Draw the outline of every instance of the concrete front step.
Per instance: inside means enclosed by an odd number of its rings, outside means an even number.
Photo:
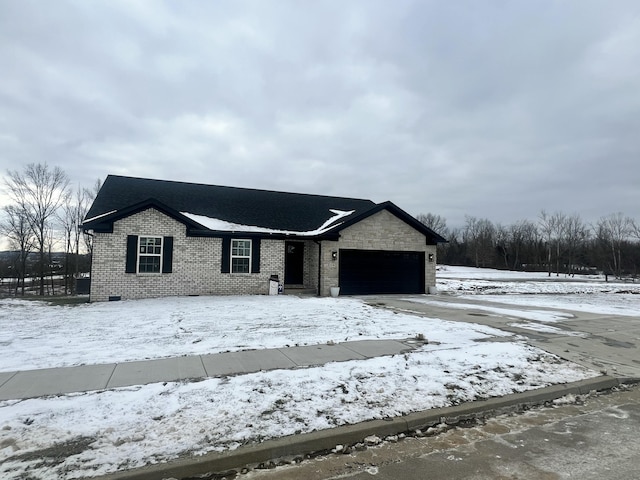
[[[308,296],[316,296],[318,292],[316,288],[306,288],[302,286],[296,286],[298,285],[291,286],[285,284],[283,294],[289,295]]]

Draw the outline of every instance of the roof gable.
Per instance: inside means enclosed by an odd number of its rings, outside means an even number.
[[[421,233],[425,235],[428,244],[447,243],[447,240],[400,208],[391,202],[387,201],[376,205],[376,206],[356,216],[351,217],[344,222],[336,226],[333,231],[338,232],[367,218],[383,210],[386,210]]]
[[[90,229],[100,232],[112,232],[113,226],[113,222],[148,209],[153,208],[170,217],[174,218],[187,226],[187,228],[198,230],[203,226],[190,218],[174,210],[156,199],[150,198],[136,204],[128,206],[119,210],[114,210],[91,217],[87,214],[82,226],[85,230]]]

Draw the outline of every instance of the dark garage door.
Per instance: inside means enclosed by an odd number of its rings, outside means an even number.
[[[424,293],[425,289],[424,278],[424,269],[425,259],[424,252],[349,250],[341,249],[339,255],[339,277],[340,293],[348,295],[359,294]]]

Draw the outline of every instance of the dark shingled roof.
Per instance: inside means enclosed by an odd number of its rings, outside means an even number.
[[[354,212],[340,219],[325,232],[333,231],[334,237],[338,231],[362,220],[384,209],[390,212],[425,235],[427,243],[432,244],[447,241],[442,237],[390,202],[376,204],[369,200],[271,191],[129,177],[108,175],[85,218],[83,226],[86,230],[109,231],[114,221],[150,207],[157,208],[185,223],[192,234],[214,234],[211,230],[205,229],[180,213],[195,214],[236,224],[253,226],[289,232],[314,232],[336,214],[329,210],[350,211]]]
[[[315,230],[335,214],[331,213],[330,208],[345,211],[355,210],[354,215],[359,215],[377,205],[369,200],[291,193],[190,183],[108,175],[86,217],[87,220],[114,211],[118,211],[152,199],[157,201],[178,212],[185,212],[243,225],[249,225],[275,229],[301,232]]]

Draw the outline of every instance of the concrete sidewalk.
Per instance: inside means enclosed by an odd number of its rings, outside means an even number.
[[[238,375],[270,370],[316,366],[331,362],[363,359],[404,353],[421,346],[423,342],[408,340],[368,340],[348,342],[338,344],[303,346],[178,357],[150,360],[9,372],[0,372],[0,400],[20,399],[107,389],[152,383],[191,380],[232,375]]]

